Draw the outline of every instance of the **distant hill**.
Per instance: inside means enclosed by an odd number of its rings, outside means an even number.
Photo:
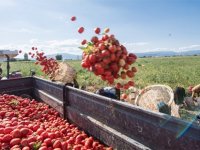
[[[193,50],[189,51],[180,52],[168,51],[162,51],[150,52],[138,53],[134,53],[139,57],[157,57],[172,56],[189,56],[196,55],[200,55],[200,50]]]
[[[192,50],[190,51],[179,52],[169,51],[160,51],[150,52],[138,53],[134,53],[139,57],[158,57],[173,56],[185,56],[200,55],[200,50]],[[65,60],[81,60],[82,56],[80,55],[71,54],[67,53],[58,53],[62,55],[64,61]],[[47,55],[47,57],[49,57],[56,58],[54,57],[58,54],[53,54],[51,55]]]
[[[59,53],[61,56],[62,54],[63,60],[79,60],[83,57],[80,55],[70,54],[66,53]],[[47,55],[47,57],[56,58],[54,57],[58,54],[53,54],[51,55]]]

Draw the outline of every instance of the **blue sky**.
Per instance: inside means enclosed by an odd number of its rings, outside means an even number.
[[[109,27],[111,31],[121,43],[125,45],[130,52],[138,52],[166,50],[181,51],[200,49],[200,0],[39,0],[0,0],[0,49],[21,49],[28,52],[32,46],[36,46],[49,54],[66,52],[74,54],[81,54],[81,50],[79,50],[80,42],[83,38],[89,39],[94,34],[92,30],[96,27],[104,28]],[[76,29],[80,26],[86,27],[84,34],[78,34]],[[77,22],[71,22],[70,19],[74,14],[77,18]]]

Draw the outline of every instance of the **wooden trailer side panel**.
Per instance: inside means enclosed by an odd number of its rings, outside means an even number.
[[[142,108],[128,104],[124,102],[121,102],[93,94],[70,87],[67,87],[66,94],[67,108],[66,114],[71,121],[84,128],[83,129],[96,136],[100,138],[105,135],[100,128],[104,129],[112,129],[105,132],[111,132],[116,131],[124,135],[124,137],[129,137],[124,140],[121,135],[121,139],[122,143],[118,142],[112,142],[112,140],[117,140],[117,134],[114,135],[110,134],[111,138],[107,139],[106,138],[102,139],[105,143],[114,147],[121,149],[121,144],[130,142],[130,139],[134,139],[135,143],[133,143],[131,148],[126,147],[126,149],[130,149],[137,145],[140,149],[141,147],[156,149],[160,150],[169,149],[200,149],[200,129],[199,127],[175,118],[168,115],[153,112],[144,110]],[[91,129],[95,126],[95,130]],[[98,124],[93,123],[98,121]],[[100,132],[101,134],[97,133]],[[99,130],[96,129],[99,128]]]
[[[32,97],[33,95],[33,79],[32,77],[28,77],[26,78],[11,79],[7,80],[0,80],[0,94],[4,94],[5,93],[10,94],[14,94],[19,96],[23,94],[24,94],[28,95]]]
[[[46,103],[59,112],[62,117],[63,117],[64,113],[63,100],[63,89],[64,85],[61,85],[38,78],[34,78],[33,86],[34,88],[33,93],[34,91],[34,97],[38,100],[40,100]]]

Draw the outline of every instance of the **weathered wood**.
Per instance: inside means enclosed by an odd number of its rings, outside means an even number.
[[[35,78],[26,78],[6,80],[0,81],[0,93],[10,93],[18,95],[24,94],[28,94],[39,100],[41,100],[53,107],[62,115],[66,115],[67,119],[77,125],[82,129],[102,142],[120,150],[139,149],[153,149],[157,150],[174,149],[181,149],[185,150],[194,149],[200,149],[200,127],[188,122],[183,121],[165,114],[157,113],[145,110],[139,107],[128,104],[127,103],[114,100],[77,89],[70,87],[66,87],[49,81],[34,77]]]
[[[0,80],[0,93],[3,94],[5,93],[10,94],[14,94],[19,96],[23,94],[27,94],[31,96],[33,95],[33,78],[29,77],[25,78],[14,79],[4,80]]]
[[[67,115],[69,120],[73,121],[73,123],[74,123],[89,134],[95,137],[106,144],[113,147],[114,149],[121,150],[146,150],[150,149],[150,148],[127,136],[122,133],[115,130],[111,127],[108,126],[89,116],[84,114],[76,109],[75,109],[71,107],[67,107]]]
[[[53,82],[46,80],[35,77],[34,76],[33,85],[34,83],[34,88],[44,91],[44,92],[50,94],[48,95],[52,95],[56,98],[61,101],[63,101],[63,86],[65,85],[57,84],[54,82]]]
[[[53,108],[60,113],[60,114],[63,118],[64,111],[63,113],[63,102],[53,96],[48,94],[41,90],[35,89],[34,90],[34,97],[38,100],[40,100],[44,102]]]
[[[69,87],[67,87],[67,91],[68,109],[72,108],[80,112],[89,117],[91,117],[112,128],[124,134],[130,138],[134,139],[150,148],[155,149],[200,149],[200,128],[188,122],[183,121],[175,118],[168,115],[153,112],[145,110],[139,107],[107,98]],[[70,118],[71,121],[77,123],[71,116]]]

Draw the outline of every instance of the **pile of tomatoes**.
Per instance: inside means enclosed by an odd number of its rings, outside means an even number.
[[[107,83],[112,85],[115,84],[117,89],[123,89],[125,90],[132,86],[134,86],[134,83],[133,78],[137,70],[133,65],[136,61],[137,57],[136,55],[132,53],[128,53],[128,52],[125,46],[121,44],[120,43],[115,37],[113,34],[109,34],[107,33],[111,30],[107,27],[102,34],[101,29],[98,27],[94,29],[94,31],[97,36],[93,36],[90,41],[86,40],[87,39],[82,40],[81,45],[82,43],[83,47],[79,47],[83,50],[82,59],[82,64],[81,62],[82,67],[92,72],[97,76],[100,76],[102,80],[107,81]],[[78,33],[82,34],[85,30],[83,26],[78,28]],[[120,79],[128,82],[119,83],[115,83],[116,79]],[[72,21],[76,21],[76,17],[72,15],[71,20]],[[126,79],[128,78],[129,80]]]
[[[46,104],[25,98],[23,98],[13,95],[9,95],[5,94],[0,96],[0,149],[3,150],[90,150],[111,150],[112,148],[105,147],[92,137],[88,136],[84,131],[80,131],[75,125],[69,123],[65,120],[60,117],[58,112],[51,108]]]
[[[129,78],[129,81],[124,83],[125,84],[117,83],[116,82],[116,87],[119,88],[127,89],[131,86],[134,86],[133,78],[137,70],[134,66],[132,66],[136,61],[137,57],[136,55],[132,53],[128,53],[126,47],[120,44],[118,40],[116,39],[114,35],[110,35],[106,33],[104,33],[101,38],[96,37],[98,36],[93,36],[89,42],[86,42],[86,40],[83,40],[82,43],[86,47],[82,47],[83,51],[82,67],[94,73],[96,76],[100,76],[102,80],[106,81],[110,84],[114,84],[115,79],[119,79],[124,80],[128,78]],[[96,28],[95,31],[96,35],[100,33],[100,28]],[[108,31],[108,29],[104,31]]]

